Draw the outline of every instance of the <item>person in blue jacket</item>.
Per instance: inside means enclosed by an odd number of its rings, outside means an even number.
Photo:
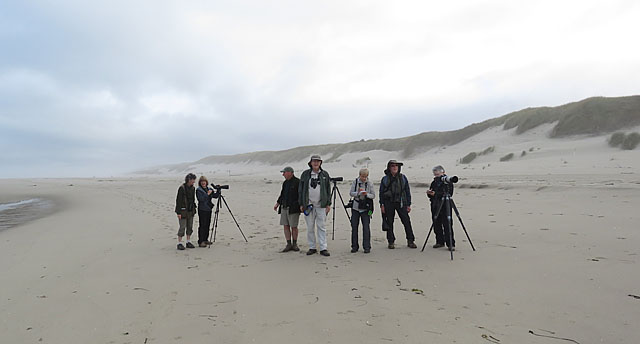
[[[198,238],[198,243],[199,247],[206,247],[212,243],[209,240],[209,234],[213,209],[213,204],[212,199],[219,197],[219,192],[215,192],[209,185],[208,179],[204,176],[200,176],[198,184],[198,188],[196,190],[196,194],[198,202],[198,215],[199,219]]]

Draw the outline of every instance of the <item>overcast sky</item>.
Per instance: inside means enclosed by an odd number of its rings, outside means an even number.
[[[192,161],[208,155],[289,148],[293,146],[374,138],[401,137],[425,131],[454,129],[529,106],[556,105],[597,95],[614,96],[640,94],[640,6],[638,1],[346,1],[102,1],[55,1],[0,1],[0,177],[47,176],[107,176],[159,164]]]

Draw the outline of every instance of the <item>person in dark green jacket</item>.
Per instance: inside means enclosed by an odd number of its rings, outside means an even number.
[[[186,248],[195,248],[195,246],[191,243],[190,238],[193,231],[193,222],[196,211],[195,198],[196,191],[194,186],[196,179],[196,175],[190,173],[185,176],[185,182],[178,188],[176,199],[175,214],[176,212],[179,222],[178,239],[177,250],[185,250],[182,240],[186,230]]]
[[[317,253],[316,238],[315,228],[317,227],[319,249],[322,256],[330,256],[327,248],[326,231],[325,222],[331,206],[331,186],[329,173],[321,168],[322,162],[322,158],[318,155],[312,155],[308,164],[310,169],[304,171],[300,177],[299,198],[300,210],[304,212],[307,225],[307,237],[309,245],[309,249],[306,255],[311,255]]]

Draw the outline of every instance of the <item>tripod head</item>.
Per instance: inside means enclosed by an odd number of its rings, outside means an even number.
[[[217,193],[221,194],[221,190],[224,189],[228,190],[231,187],[228,185],[217,185],[213,183],[210,184],[210,185]]]

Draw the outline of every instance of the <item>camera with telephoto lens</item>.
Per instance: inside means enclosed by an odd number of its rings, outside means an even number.
[[[441,179],[442,183],[447,184],[454,184],[458,182],[459,180],[460,179],[456,176],[452,176],[444,175],[440,177],[442,178]]]
[[[333,182],[340,182],[344,180],[344,178],[342,177],[337,177],[333,178],[330,178],[330,181]]]
[[[228,189],[229,189],[229,185],[218,185],[211,183],[211,185],[215,190]]]

